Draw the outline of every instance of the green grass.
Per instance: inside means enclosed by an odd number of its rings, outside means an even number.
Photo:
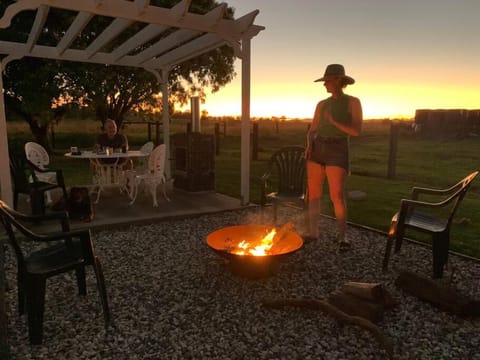
[[[393,181],[386,178],[388,165],[390,123],[379,121],[366,121],[361,136],[351,139],[351,162],[352,174],[347,180],[347,191],[360,190],[367,193],[366,199],[348,202],[348,221],[387,231],[391,217],[399,209],[400,199],[408,197],[413,185],[443,188],[452,185],[465,176],[478,168],[478,153],[480,153],[480,141],[476,138],[444,141],[420,139],[405,127],[400,131],[396,161],[396,177]],[[63,168],[68,186],[87,184],[91,181],[88,161],[67,159],[61,155],[72,145],[82,148],[91,148],[99,129],[99,123],[91,121],[70,121],[61,122],[55,132],[56,156],[52,156],[52,165]],[[259,121],[259,149],[258,160],[251,161],[251,183],[250,198],[252,202],[258,202],[260,197],[259,178],[266,168],[267,162],[272,152],[283,146],[292,145],[304,145],[307,123],[297,121],[279,122],[277,132],[277,123],[273,121]],[[456,251],[480,258],[480,247],[479,243],[480,227],[479,217],[480,209],[480,179],[476,179],[460,207],[456,216],[451,235],[451,248]],[[227,126],[227,136],[220,139],[220,155],[216,157],[216,191],[240,198],[240,137],[241,121],[228,121]],[[147,139],[147,127],[143,125],[130,125],[123,132],[128,136],[131,148],[139,148]],[[21,149],[24,142],[29,140],[28,131],[21,124],[9,123],[9,136],[13,147]],[[171,133],[184,132],[186,128],[186,120],[173,120],[171,126]],[[331,205],[327,195],[323,199],[322,211],[326,214],[332,215]],[[214,121],[202,123],[202,132],[213,134]],[[406,233],[410,238],[422,239],[417,233]]]

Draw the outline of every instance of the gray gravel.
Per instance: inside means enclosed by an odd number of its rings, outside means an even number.
[[[15,359],[312,359],[386,359],[386,355],[369,332],[354,326],[343,326],[330,317],[316,311],[292,308],[277,310],[261,308],[261,300],[294,297],[322,298],[346,281],[382,282],[401,304],[387,312],[379,327],[393,340],[396,359],[480,359],[480,321],[460,318],[440,311],[396,289],[393,282],[400,270],[406,268],[426,274],[431,273],[431,254],[429,249],[406,242],[400,254],[393,258],[390,272],[382,275],[381,266],[385,242],[384,235],[351,226],[347,235],[354,245],[350,252],[340,254],[336,251],[333,220],[321,219],[322,238],[306,245],[283,262],[276,275],[266,279],[250,280],[232,274],[221,259],[204,242],[210,232],[225,226],[260,222],[257,211],[243,210],[111,231],[95,234],[96,251],[103,264],[112,315],[116,326],[105,331],[93,273],[89,268],[87,275],[88,296],[77,297],[74,276],[67,275],[54,278],[48,281],[44,329],[44,345],[29,346],[25,316],[19,317],[16,310],[15,265],[10,250],[7,255],[7,278],[13,289],[7,293],[10,346]],[[480,297],[480,263],[451,255],[451,268],[455,269],[453,283],[465,294]],[[299,211],[282,210],[279,223],[295,221],[299,233],[304,231]]]

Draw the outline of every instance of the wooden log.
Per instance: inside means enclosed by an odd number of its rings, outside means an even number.
[[[378,283],[371,283],[351,282],[347,282],[340,287],[341,291],[358,297],[363,299],[368,300],[379,303],[383,301],[383,288],[382,284]]]
[[[263,306],[271,308],[279,309],[290,306],[301,307],[305,307],[314,310],[319,310],[323,313],[331,316],[341,323],[346,324],[356,325],[370,332],[385,351],[390,359],[393,359],[393,341],[383,333],[383,331],[376,325],[367,319],[357,316],[352,316],[344,312],[328,302],[328,301],[317,299],[279,299],[277,300],[264,300],[262,303]]]
[[[352,316],[359,316],[369,320],[374,323],[377,323],[383,319],[384,311],[384,306],[379,303],[375,303],[366,299],[358,297],[352,294],[337,290],[329,294],[326,300],[331,304],[335,306],[344,312]]]
[[[480,316],[480,301],[472,299],[462,294],[456,289],[441,283],[437,280],[411,272],[406,271],[401,273],[395,281],[395,285],[406,292],[423,300],[442,310],[461,316],[467,316],[475,317]]]
[[[374,283],[352,282],[347,282],[340,287],[340,291],[345,293],[350,294],[362,299],[371,301],[378,304],[381,304],[387,308],[390,308],[397,304],[397,302],[381,283]]]

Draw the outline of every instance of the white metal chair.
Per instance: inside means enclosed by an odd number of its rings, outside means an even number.
[[[158,208],[157,193],[157,189],[160,184],[163,189],[163,194],[166,200],[171,201],[166,194],[165,186],[166,180],[165,174],[166,154],[166,149],[165,144],[161,144],[153,150],[148,159],[148,167],[145,172],[141,173],[137,171],[130,171],[129,174],[130,196],[131,200],[130,205],[134,203],[137,197],[140,185],[145,186],[151,194],[153,199],[153,206]]]
[[[25,151],[26,158],[31,166],[33,164],[33,170],[38,181],[55,184],[60,184],[59,180],[57,177],[58,170],[50,169],[49,168],[50,161],[48,153],[45,148],[41,145],[37,143],[33,142],[27,142],[24,147]],[[50,191],[46,192],[47,202],[50,203],[52,202]]]
[[[147,157],[140,157],[138,160],[137,164],[135,165],[135,169],[138,171],[145,172],[148,166],[148,162]],[[141,153],[149,155],[153,152],[154,145],[153,141],[149,141],[144,144],[139,150]]]

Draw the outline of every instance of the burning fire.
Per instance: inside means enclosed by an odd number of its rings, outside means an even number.
[[[276,229],[272,229],[269,233],[260,240],[258,244],[256,243],[251,243],[244,240],[237,244],[237,247],[231,251],[233,254],[242,255],[265,256],[268,255],[268,251],[270,250],[273,245],[273,240],[277,232]]]
[[[292,223],[288,223],[278,230],[274,228],[267,233],[263,238],[257,241],[254,240],[250,242],[245,240],[240,241],[230,252],[237,255],[265,256],[270,255],[270,251],[275,243],[281,242],[279,241],[293,229],[294,225]]]

